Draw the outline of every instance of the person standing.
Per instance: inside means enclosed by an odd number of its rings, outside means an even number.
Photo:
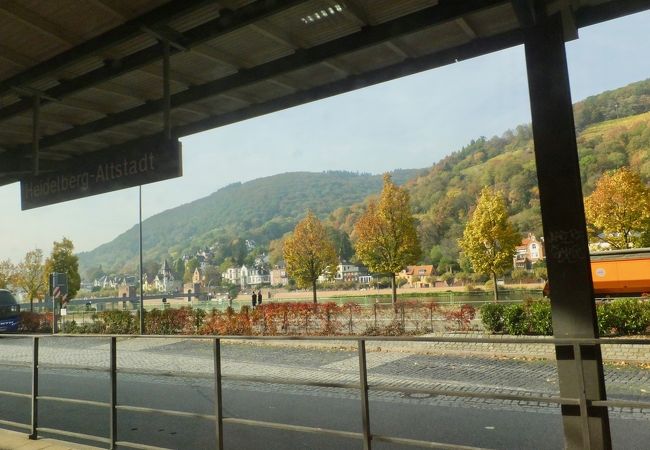
[[[253,289],[252,296],[252,307],[254,308],[256,307],[257,297],[256,293]]]
[[[262,304],[263,296],[261,289],[259,291],[258,289],[257,300],[257,304],[260,305]]]

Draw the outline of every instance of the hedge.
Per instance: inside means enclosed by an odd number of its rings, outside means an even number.
[[[480,310],[483,326],[488,332],[497,333],[501,332],[514,335],[552,335],[551,305],[548,300],[529,301],[519,304],[506,305],[498,303],[492,303],[483,305]],[[646,299],[627,298],[596,302],[596,310],[600,336],[640,335],[648,333],[650,326],[650,302]]]

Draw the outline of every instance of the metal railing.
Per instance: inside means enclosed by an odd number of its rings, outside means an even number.
[[[439,337],[362,337],[340,336],[335,337],[313,336],[220,336],[216,337],[194,336],[183,336],[184,339],[210,339],[212,343],[214,368],[212,374],[205,375],[201,374],[174,373],[150,370],[119,369],[117,365],[117,338],[167,339],[172,336],[130,335],[57,335],[56,339],[79,338],[108,339],[110,343],[109,350],[109,368],[63,364],[44,364],[39,361],[39,344],[41,338],[53,339],[53,336],[29,335],[0,335],[0,339],[32,338],[32,363],[0,363],[7,366],[32,367],[31,394],[0,391],[0,395],[31,400],[31,420],[29,424],[0,420],[0,424],[27,430],[31,439],[36,439],[40,432],[108,444],[112,450],[117,446],[139,449],[166,449],[139,443],[118,440],[117,412],[122,411],[201,419],[213,422],[217,449],[224,450],[224,437],[223,424],[230,424],[361,440],[365,450],[370,450],[373,442],[380,442],[425,448],[466,449],[479,449],[477,447],[405,438],[378,434],[371,430],[369,395],[370,390],[416,394],[442,395],[452,397],[537,402],[560,405],[575,405],[579,407],[583,439],[586,448],[590,447],[589,418],[589,407],[612,407],[650,409],[650,402],[622,400],[594,400],[587,397],[582,362],[583,347],[598,345],[650,345],[650,339],[628,339],[622,340],[607,338],[594,339],[532,338],[527,337],[504,340],[485,338]],[[575,375],[580,386],[578,398],[521,394],[470,392],[448,389],[435,389],[404,387],[384,384],[369,384],[366,360],[366,345],[367,341],[488,344],[530,344],[572,346],[576,371]],[[361,430],[357,432],[271,422],[224,416],[222,406],[222,380],[333,388],[358,389],[361,406]],[[359,384],[270,379],[266,377],[254,376],[222,375],[221,345],[223,340],[302,341],[348,341],[357,343]],[[117,402],[117,377],[119,373],[130,374],[152,374],[161,373],[183,377],[211,378],[214,382],[214,414],[204,414],[182,411],[142,407]],[[103,402],[51,396],[44,396],[39,393],[39,372],[41,368],[75,369],[108,372],[110,383],[110,401]],[[39,426],[39,400],[106,408],[108,412],[109,436],[105,437]]]

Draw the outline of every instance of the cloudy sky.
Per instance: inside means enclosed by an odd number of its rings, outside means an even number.
[[[511,49],[372,87],[195,135],[183,139],[184,177],[143,186],[143,212],[145,218],[165,210],[207,195],[228,184],[291,171],[345,170],[378,173],[399,168],[416,168],[427,167],[466,144],[473,138],[498,134],[521,123],[530,122],[530,116],[523,47]],[[18,263],[29,249],[40,248],[49,253],[53,242],[65,236],[73,240],[78,251],[86,251],[112,239],[138,221],[138,192],[135,188],[22,212],[20,208],[19,184],[0,187],[2,215],[0,222],[0,260],[9,258]],[[580,30],[580,38],[567,44],[573,101],[650,77],[650,62],[647,45],[650,40],[650,11]]]

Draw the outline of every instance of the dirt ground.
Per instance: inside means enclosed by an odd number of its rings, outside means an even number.
[[[391,288],[385,288],[383,289],[339,290],[320,290],[317,292],[318,298],[339,297],[343,296],[354,297],[362,297],[380,295],[391,295]],[[270,289],[272,296],[271,300],[286,299],[300,299],[311,300],[312,296],[311,290],[305,290],[289,291],[285,289],[269,288],[261,289],[264,296],[264,300],[268,300],[267,294]],[[426,288],[408,287],[397,288],[397,292],[398,296],[415,293],[419,295],[430,293],[438,293],[451,291],[456,292],[462,292],[466,291],[466,286],[454,286],[450,287],[430,287]],[[506,285],[505,288],[518,289],[542,289],[544,284],[538,283],[532,283],[528,284],[522,284]],[[250,300],[250,291],[243,291],[236,299],[241,301]]]

